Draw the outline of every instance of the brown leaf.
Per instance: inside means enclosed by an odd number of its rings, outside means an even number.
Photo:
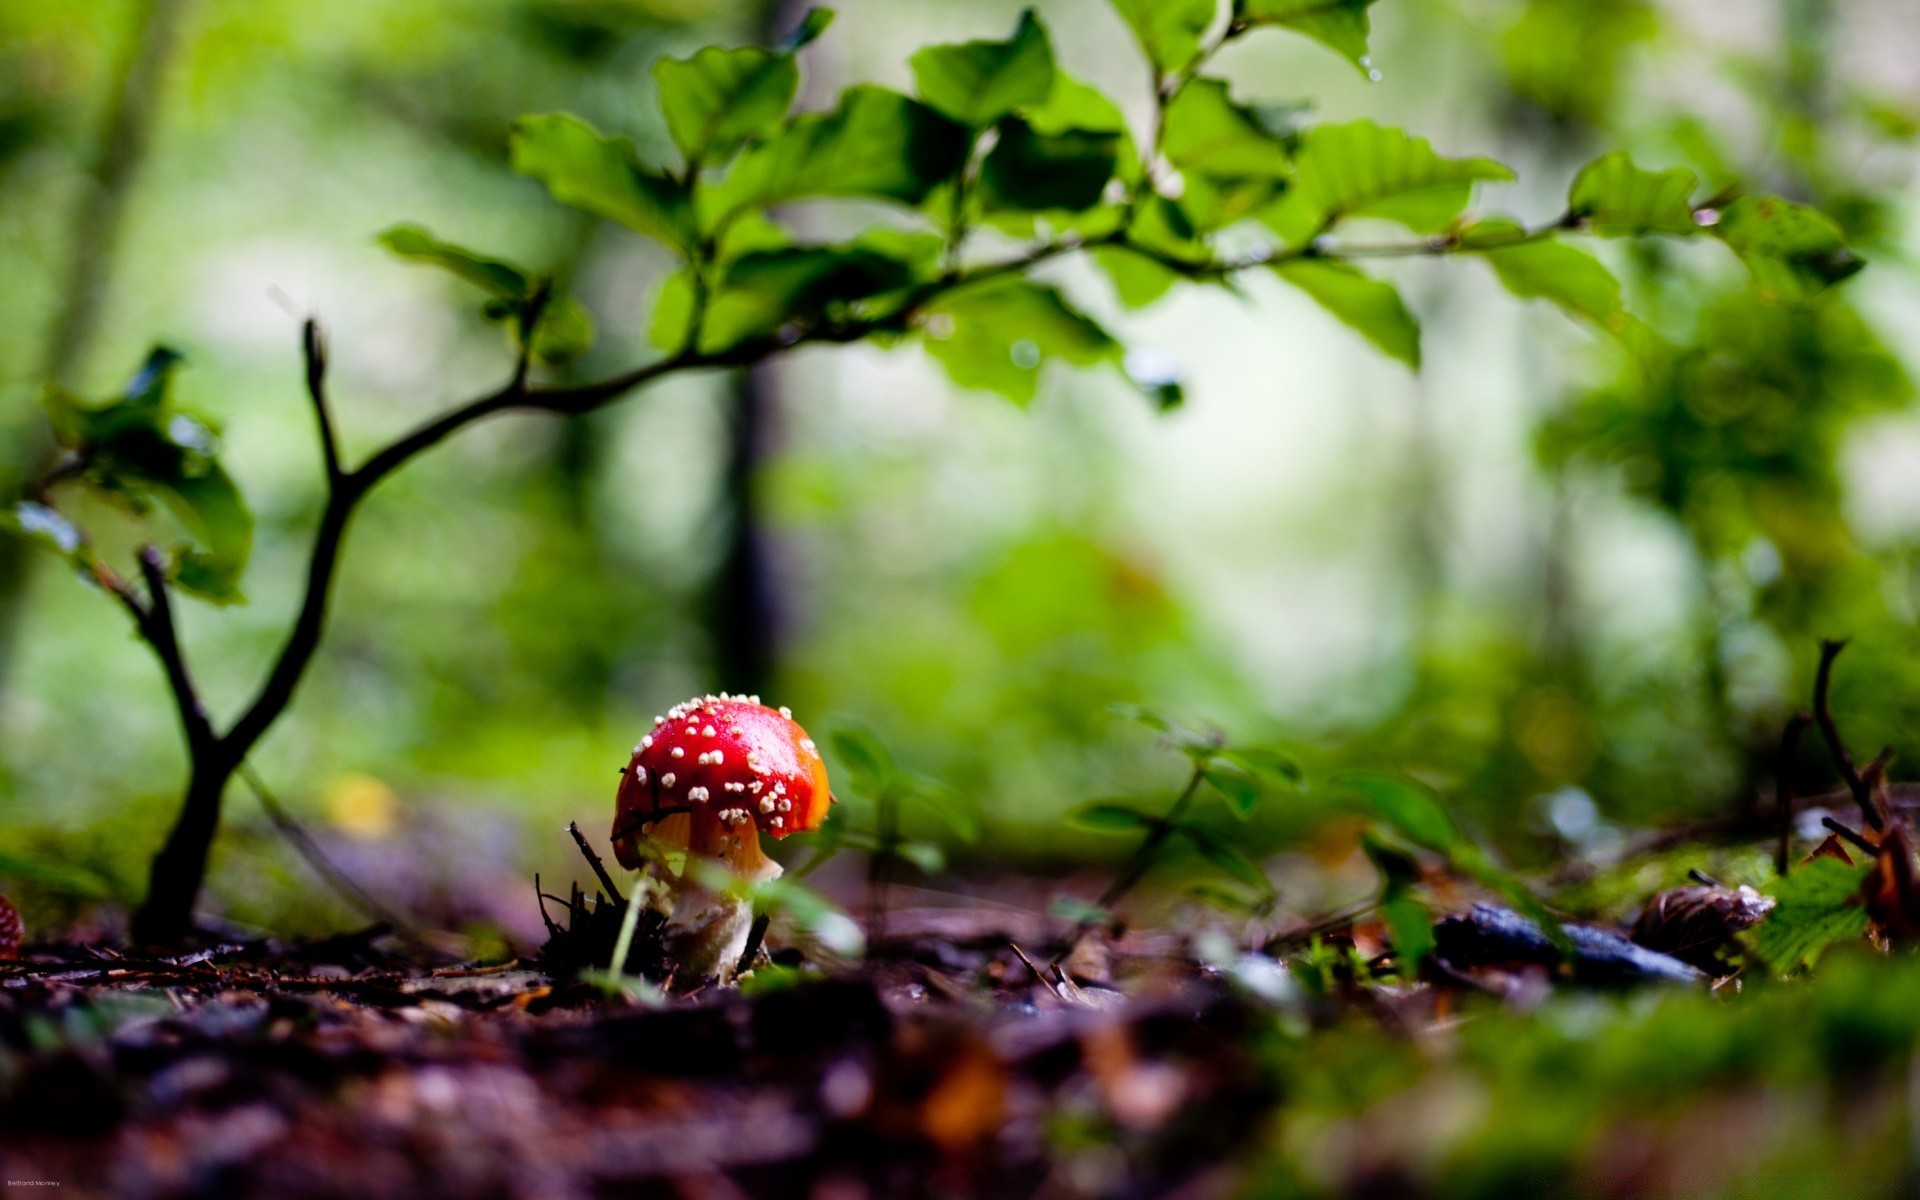
[[[1803,861],[1802,865],[1824,857],[1836,859],[1846,865],[1853,865],[1853,860],[1844,845],[1835,835],[1829,834]]]
[[[1720,887],[1688,886],[1657,893],[1641,911],[1630,933],[1631,940],[1644,947],[1665,953],[1715,975],[1729,974],[1729,969],[1720,952],[1729,947],[1735,934],[1758,923],[1776,902],[1747,886],[1731,889]]]
[[[1909,942],[1920,939],[1920,888],[1917,884],[1912,846],[1906,834],[1896,826],[1883,835],[1872,869],[1862,884],[1862,897],[1871,917],[1891,942]]]

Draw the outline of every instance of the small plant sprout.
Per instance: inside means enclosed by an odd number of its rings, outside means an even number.
[[[729,878],[756,885],[778,877],[783,869],[761,851],[760,834],[779,838],[819,828],[832,801],[825,765],[813,741],[787,710],[765,707],[758,698],[723,695],[698,697],[675,706],[641,739],[622,774],[611,841],[621,865],[634,870],[653,857],[684,855],[678,871],[666,880],[672,911],[664,931],[665,946],[681,983],[730,978],[745,951],[753,921],[752,901],[745,889],[723,886]]]
[[[1263,870],[1223,837],[1188,817],[1203,788],[1209,787],[1223,796],[1234,815],[1244,821],[1252,816],[1271,787],[1298,789],[1303,781],[1299,767],[1283,753],[1268,748],[1231,746],[1219,732],[1190,730],[1151,710],[1124,708],[1121,713],[1161,733],[1166,744],[1186,755],[1191,768],[1185,785],[1162,816],[1128,804],[1098,803],[1082,807],[1071,816],[1076,824],[1097,832],[1140,835],[1137,847],[1093,906],[1069,905],[1062,910],[1073,914],[1082,932],[1101,921],[1158,864],[1177,839],[1186,841],[1200,856],[1241,887],[1233,888],[1204,887],[1200,894],[1211,902],[1232,901],[1228,906],[1257,914],[1271,907],[1277,895]]]

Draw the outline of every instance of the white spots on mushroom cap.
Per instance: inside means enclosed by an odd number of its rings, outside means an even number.
[[[817,753],[817,747],[815,742],[810,738],[801,738],[799,744],[804,751],[810,754]]]
[[[643,784],[647,781],[647,771],[643,766],[635,765],[633,769],[634,776],[637,782]]]
[[[684,748],[677,746],[670,749],[670,757],[674,759],[683,759],[685,753]]]
[[[689,788],[687,795],[688,801],[695,803],[705,803],[709,798],[709,790],[704,787],[697,786]]]
[[[776,807],[775,802],[771,796],[761,799],[759,807],[761,812],[765,814],[774,812]]]
[[[661,776],[661,782],[662,786],[668,789],[675,787],[677,780],[676,774],[672,772],[667,772]]]
[[[700,731],[700,735],[709,738],[716,737],[716,730],[713,725],[709,724],[703,727]]]
[[[790,708],[786,706],[781,706],[778,711],[782,717],[791,720],[792,718],[792,713]]]

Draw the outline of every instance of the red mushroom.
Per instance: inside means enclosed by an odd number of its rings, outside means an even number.
[[[621,777],[611,841],[621,865],[634,870],[645,860],[639,842],[643,836],[672,852],[720,863],[737,878],[758,882],[778,877],[782,868],[762,853],[759,838],[763,832],[777,839],[818,828],[832,803],[825,766],[814,743],[787,710],[761,706],[759,698],[722,695],[686,700],[655,720],[653,730],[641,739]],[[739,897],[714,895],[699,887],[689,868],[674,883],[674,913],[668,924],[668,947],[684,977],[726,976],[741,953],[751,924],[750,904]]]

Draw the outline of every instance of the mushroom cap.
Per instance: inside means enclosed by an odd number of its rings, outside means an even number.
[[[675,706],[641,739],[620,779],[612,841],[619,861],[630,870],[643,861],[636,838],[645,833],[671,846],[729,861],[745,875],[765,861],[758,853],[759,832],[778,838],[819,828],[832,802],[825,765],[811,737],[787,712],[760,705],[758,698],[723,695],[697,697]]]

